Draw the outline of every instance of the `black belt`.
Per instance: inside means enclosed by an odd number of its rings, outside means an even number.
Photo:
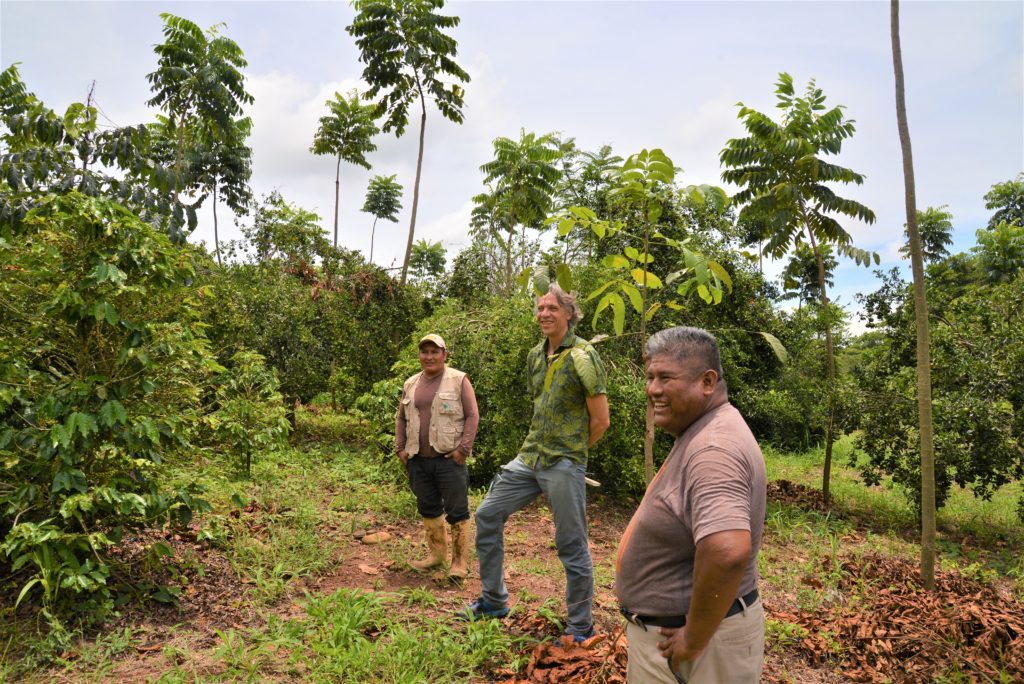
[[[684,627],[686,620],[686,616],[645,616],[630,612],[623,608],[619,610],[627,620],[645,629],[649,626],[657,627],[676,628]],[[729,617],[741,612],[758,600],[759,596],[757,588],[734,601],[724,617]]]

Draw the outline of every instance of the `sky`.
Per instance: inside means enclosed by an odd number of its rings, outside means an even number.
[[[884,268],[909,265],[898,254],[905,218],[902,165],[895,112],[888,2],[590,2],[449,2],[443,12],[462,18],[451,34],[458,42],[458,61],[473,78],[466,86],[464,124],[456,125],[429,109],[416,238],[443,242],[450,260],[467,245],[471,198],[484,189],[480,165],[492,159],[495,137],[518,137],[520,130],[574,137],[581,148],[594,150],[607,143],[621,156],[660,146],[682,170],[682,184],[722,184],[718,156],[727,139],[743,136],[737,103],[773,113],[778,72],[790,72],[799,90],[813,77],[831,104],[842,104],[858,128],[835,161],[866,175],[866,183],[838,191],[873,208],[878,220],[872,225],[843,220],[856,246],[879,253]],[[0,0],[0,60],[3,68],[16,61],[30,90],[57,111],[85,98],[93,80],[102,124],[122,126],[154,121],[146,75],[156,68],[153,46],[162,41],[160,12],[180,15],[206,28],[216,24],[245,51],[247,89],[253,96],[253,188],[258,197],[276,189],[289,201],[318,213],[328,234],[333,226],[335,160],[308,152],[318,121],[334,92],[364,91],[357,48],[346,30],[355,12],[344,2],[63,2]],[[989,215],[982,197],[993,184],[1013,178],[1024,169],[1024,2],[901,2],[901,33],[918,207],[947,205],[954,218],[954,251],[969,250]],[[370,170],[342,164],[339,244],[369,254],[372,216],[360,211],[371,176],[396,174],[406,190],[398,223],[378,222],[373,261],[385,267],[400,266],[408,231],[419,130],[416,116],[403,137],[380,134]],[[832,294],[853,313],[855,294],[879,287],[871,270],[841,260]],[[212,211],[205,205],[191,241],[213,243]],[[226,207],[218,208],[220,240],[241,237]],[[766,273],[777,274],[783,264],[767,264]]]

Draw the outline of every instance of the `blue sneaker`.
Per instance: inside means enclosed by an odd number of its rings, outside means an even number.
[[[509,613],[509,608],[506,606],[495,607],[487,604],[482,597],[475,600],[464,609],[455,614],[457,618],[467,620],[473,620],[486,617],[499,619],[506,617]]]
[[[582,645],[587,640],[594,636],[594,630],[592,625],[585,633],[578,634],[568,631],[564,632],[557,640],[559,640],[563,637],[572,637],[573,643]]]

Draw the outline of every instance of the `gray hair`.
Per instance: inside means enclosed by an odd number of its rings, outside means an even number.
[[[716,338],[705,330],[693,327],[679,326],[659,331],[650,337],[646,345],[647,357],[667,355],[682,363],[696,362],[702,365],[704,370],[711,369],[717,373],[719,380],[724,380],[719,350]]]
[[[583,315],[582,310],[578,303],[575,295],[567,293],[556,283],[551,283],[546,294],[553,294],[560,306],[570,312],[570,316],[568,322],[570,328],[574,326],[582,319]],[[535,297],[534,304],[534,314],[537,314],[537,303],[542,295]]]

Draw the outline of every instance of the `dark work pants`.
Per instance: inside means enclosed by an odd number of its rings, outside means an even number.
[[[407,467],[411,488],[416,497],[418,512],[423,518],[435,518],[445,514],[448,524],[455,524],[469,518],[468,485],[468,468],[455,462],[454,459],[441,456],[433,458],[424,458],[416,456],[409,459]]]

